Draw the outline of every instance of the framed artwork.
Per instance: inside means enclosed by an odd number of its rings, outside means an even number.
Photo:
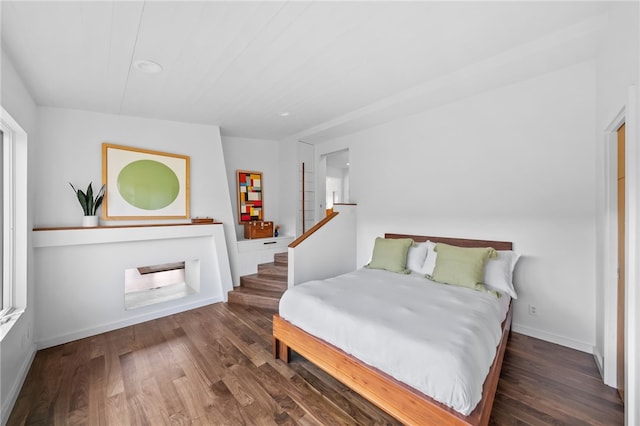
[[[262,173],[253,171],[237,170],[238,215],[238,220],[240,224],[251,221],[262,221],[264,217],[263,182],[262,177]]]
[[[190,157],[181,155],[111,144],[102,143],[102,171],[103,183],[107,185],[103,204],[102,217],[107,220],[167,219],[182,219],[189,218],[190,202],[190,187],[189,183],[190,169]]]

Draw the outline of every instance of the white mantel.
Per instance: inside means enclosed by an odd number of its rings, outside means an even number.
[[[219,222],[212,224],[177,224],[155,225],[125,226],[108,226],[81,228],[82,227],[48,228],[34,229],[32,241],[34,248],[43,247],[114,243],[119,242],[142,241],[180,238],[203,237],[214,237],[218,230],[222,232],[224,242],[224,232]]]
[[[55,228],[35,229],[32,234],[36,265],[36,314],[35,338],[39,348],[44,348],[213,303],[227,300],[227,292],[233,289],[223,224],[211,224],[184,224],[82,228]],[[199,259],[201,284],[199,293],[184,298],[142,308],[126,311],[124,303],[124,270],[128,268],[190,259]]]

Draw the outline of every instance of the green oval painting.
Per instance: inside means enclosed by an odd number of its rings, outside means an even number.
[[[180,186],[178,178],[171,168],[159,162],[151,160],[139,160],[130,163],[121,170],[117,178],[118,191],[124,199],[130,204],[141,209],[148,210],[157,210],[168,206],[175,201],[179,193]]]

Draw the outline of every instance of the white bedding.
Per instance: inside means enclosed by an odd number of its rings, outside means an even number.
[[[354,272],[325,280],[304,283],[286,291],[280,302],[279,313],[281,317],[309,333],[330,343],[364,362],[381,370],[465,415],[473,410],[482,397],[482,387],[496,353],[496,349],[501,337],[501,324],[508,310],[510,298],[504,295],[499,299],[493,295],[459,287],[435,283],[417,274],[404,275],[380,270],[361,269]]]

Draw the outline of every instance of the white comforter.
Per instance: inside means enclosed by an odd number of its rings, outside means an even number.
[[[501,337],[501,324],[508,310],[509,296],[497,298],[493,295],[459,287],[435,283],[417,274],[403,275],[379,270],[361,269],[354,272],[325,280],[307,282],[286,291],[281,300],[279,310],[280,316],[295,325],[426,394],[465,415],[473,410],[482,397],[482,387],[496,353],[496,349]]]

